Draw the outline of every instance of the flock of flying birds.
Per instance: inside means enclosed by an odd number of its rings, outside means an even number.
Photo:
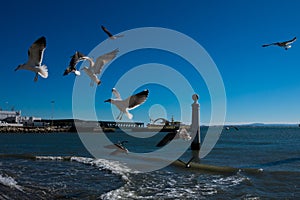
[[[94,61],[91,57],[87,56],[77,50],[72,56],[68,67],[64,70],[63,76],[70,75],[68,74],[73,73],[77,76],[81,76],[81,73],[76,67],[79,62],[87,60],[89,63],[89,67],[84,66],[81,70],[82,70],[90,77],[91,81],[90,85],[93,86],[95,82],[97,86],[101,84],[101,80],[99,80],[98,76],[101,72],[105,64],[113,60],[117,55],[120,50],[116,49],[112,51],[100,56]],[[48,69],[46,65],[42,65],[43,57],[46,46],[46,39],[43,35],[33,43],[28,50],[28,60],[25,64],[20,64],[14,71],[21,70],[21,69],[26,70],[33,71],[35,74],[34,81],[37,82],[39,75],[43,78],[48,78]],[[147,100],[149,92],[147,89],[131,96],[123,100],[119,92],[113,87],[112,92],[116,98],[114,99],[108,99],[104,101],[114,104],[120,111],[120,114],[116,118],[121,121],[124,114],[131,120],[134,116],[128,111],[137,107],[142,104]],[[186,129],[182,128],[174,132],[168,133],[157,145],[157,147],[161,147],[167,144],[174,139],[179,139],[190,140],[191,138],[190,134],[188,133]],[[112,148],[117,149],[111,154],[114,155],[121,152],[129,153],[126,147],[124,147],[124,143],[126,143],[129,141],[121,141],[105,148]],[[104,26],[101,26],[102,30],[107,34],[110,39],[116,39],[124,36],[122,35],[114,35],[109,32]]]
[[[101,81],[98,77],[102,70],[105,65],[116,57],[119,51],[120,50],[116,49],[112,51],[100,56],[94,61],[91,57],[87,56],[77,50],[73,56],[72,55],[69,65],[65,70],[63,74],[64,76],[73,73],[77,76],[81,75],[80,71],[75,67],[78,63],[85,60],[89,61],[89,67],[84,66],[81,70],[82,70],[90,77],[91,81],[90,85],[93,86],[95,82],[97,86],[101,84]],[[43,35],[33,43],[28,50],[28,60],[25,64],[21,64],[14,70],[16,71],[21,69],[26,70],[33,71],[35,74],[34,81],[37,82],[39,75],[43,78],[48,78],[48,69],[46,65],[42,65],[43,57],[46,46],[46,39]],[[148,96],[149,92],[147,89],[137,94],[131,96],[124,100],[122,100],[120,95],[118,91],[114,88],[112,91],[116,98],[117,99],[109,99],[105,101],[116,105],[120,112],[119,116],[116,118],[121,120],[124,112],[130,120],[133,116],[127,111],[135,108],[145,102]],[[262,47],[266,47],[274,45],[287,49],[291,48],[291,44],[296,41],[296,36],[292,39],[287,41],[282,42],[278,42],[267,44],[262,45]],[[101,28],[107,35],[111,39],[115,39],[125,36],[123,35],[114,35],[110,32],[102,24]]]
[[[120,50],[116,49],[115,50],[100,56],[96,59],[96,62],[91,58],[87,56],[80,52],[76,51],[72,57],[68,67],[64,72],[63,76],[73,73],[78,76],[82,73],[76,69],[76,65],[81,61],[88,60],[90,64],[89,67],[83,67],[83,71],[91,78],[91,87],[95,83],[100,86],[101,80],[97,77],[101,72],[104,65],[114,59],[119,51]],[[39,74],[42,78],[48,78],[48,69],[46,65],[42,65],[43,56],[46,45],[46,39],[43,35],[33,43],[28,50],[28,61],[25,63],[18,66],[15,71],[22,69],[32,71],[35,73],[34,81],[37,82]],[[287,41],[282,42],[278,42],[267,44],[262,45],[262,47],[267,47],[273,45],[281,47],[287,50],[291,48],[291,44],[297,40],[296,36],[292,39]],[[101,26],[102,30],[107,34],[110,39],[116,39],[124,36],[122,35],[114,35],[109,32],[104,26]]]
[[[78,51],[72,56],[69,65],[65,70],[63,74],[65,76],[73,72],[77,76],[81,75],[80,71],[76,67],[79,62],[87,60],[89,63],[89,67],[84,66],[81,70],[82,70],[90,77],[91,81],[90,85],[93,86],[95,82],[97,86],[101,84],[101,80],[99,80],[98,76],[101,72],[105,64],[106,64],[112,60],[116,57],[119,51],[120,50],[116,49],[112,51],[100,56],[94,62],[93,58],[89,57]],[[37,82],[39,75],[43,78],[48,78],[48,69],[46,65],[42,65],[43,57],[46,46],[46,39],[43,35],[33,43],[28,50],[28,60],[25,64],[20,64],[14,71],[21,70],[21,69],[26,70],[33,71],[35,74],[34,81]],[[149,91],[145,90],[129,97],[123,100],[119,92],[114,88],[111,90],[116,97],[115,99],[109,99],[105,101],[114,104],[121,111],[117,119],[121,120],[124,113],[131,120],[134,116],[128,111],[137,107],[146,101]],[[124,36],[122,35],[114,35],[109,32],[104,26],[101,26],[102,30],[107,34],[110,39],[116,39]]]

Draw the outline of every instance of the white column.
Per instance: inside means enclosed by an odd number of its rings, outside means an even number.
[[[193,142],[191,144],[191,149],[194,150],[200,150],[200,123],[199,125],[200,119],[200,113],[199,115],[200,106],[198,102],[199,96],[196,94],[195,93],[192,97],[192,98],[194,101],[194,103],[192,105],[192,119],[191,130],[192,136],[195,136]]]

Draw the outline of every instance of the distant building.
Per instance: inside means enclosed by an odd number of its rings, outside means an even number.
[[[4,121],[8,123],[20,123],[21,117],[21,111],[7,111],[1,110],[0,113],[0,121]]]
[[[21,116],[21,111],[8,111],[0,110],[0,126],[23,126],[21,125],[28,126],[41,127],[49,125],[49,123],[44,122],[43,123],[41,118],[31,117]]]
[[[21,117],[21,122],[23,125],[24,126],[40,127],[50,126],[49,125],[49,123],[45,122],[43,122],[41,118],[33,117]]]

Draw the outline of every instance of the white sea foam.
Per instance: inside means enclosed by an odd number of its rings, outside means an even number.
[[[39,160],[59,160],[57,161],[64,160],[68,160],[77,162],[94,166],[99,167],[97,168],[108,170],[115,174],[120,175],[121,175],[124,180],[128,182],[128,178],[127,174],[130,173],[139,173],[136,171],[134,171],[126,166],[126,165],[121,163],[117,161],[113,161],[104,159],[97,159],[85,157],[69,156],[36,156],[36,159]]]
[[[247,178],[236,175],[232,176],[224,177],[214,179],[213,181],[212,179],[212,182],[217,184],[218,185],[222,187],[231,187],[239,184],[247,179]]]
[[[124,164],[121,163],[117,161],[113,161],[104,159],[95,159],[83,157],[71,157],[71,161],[74,161],[82,163],[87,164],[94,166],[96,166],[99,168],[108,170],[115,174],[120,175],[122,176],[123,180],[128,181],[129,181],[128,174],[131,173],[139,173],[129,168]]]
[[[161,170],[163,171],[158,171],[136,175],[132,175],[131,182],[126,183],[124,186],[116,190],[111,191],[101,196],[102,199],[171,199],[204,199],[217,195],[219,190],[228,190],[228,188],[233,187],[242,183],[246,178],[242,176],[236,175],[229,176],[204,174],[195,174],[177,173]]]
[[[2,184],[11,188],[14,188],[20,191],[23,191],[21,186],[18,185],[16,179],[15,181],[12,177],[6,176],[2,176],[0,173],[0,184]]]
[[[65,159],[61,156],[36,156],[36,159],[39,160],[62,160]]]
[[[57,156],[41,156],[36,159],[61,160],[67,160],[93,166],[101,170],[108,170],[115,174],[120,175],[125,182],[125,185],[115,190],[113,190],[101,195],[101,199],[155,199],[159,198],[176,199],[185,199],[204,198],[217,194],[219,189],[224,190],[229,187],[233,187],[239,184],[248,178],[241,175],[224,176],[220,175],[203,175],[180,173],[176,173],[164,170],[161,170],[149,173],[143,173],[137,174],[138,172],[129,168],[124,164],[118,161],[114,161],[103,159],[97,159],[85,157],[79,157],[75,156],[71,157]]]

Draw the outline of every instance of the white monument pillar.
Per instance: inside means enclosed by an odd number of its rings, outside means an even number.
[[[192,119],[191,130],[192,136],[195,136],[193,142],[191,144],[191,149],[194,150],[200,150],[200,123],[199,125],[200,117],[199,113],[200,107],[200,106],[198,102],[199,96],[196,94],[195,93],[192,97],[192,98],[194,101],[194,103],[192,105]]]

